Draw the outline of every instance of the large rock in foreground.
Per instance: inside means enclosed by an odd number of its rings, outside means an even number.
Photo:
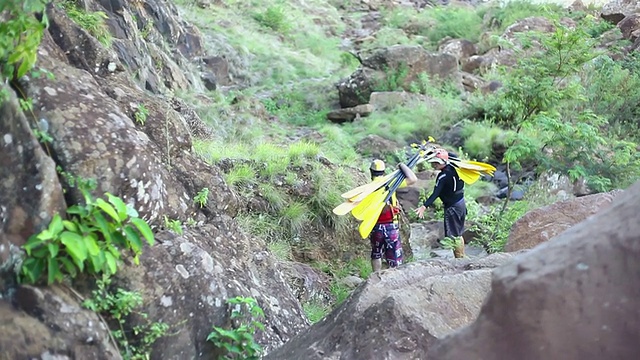
[[[495,254],[489,257],[472,262],[465,260],[453,262],[435,260],[411,263],[398,269],[384,271],[373,275],[351,295],[347,301],[324,319],[268,355],[265,359],[283,360],[290,359],[368,359],[420,359],[434,340],[444,336],[474,320],[488,291],[491,277],[491,268],[509,262],[513,256],[508,254]]]
[[[637,217],[640,210],[640,181],[617,199],[609,209],[575,226],[561,235],[494,271],[491,293],[478,318],[472,325],[435,344],[426,358],[453,360],[472,359],[477,360],[510,359],[527,360],[550,359],[576,360],[607,359],[625,360],[637,359],[640,351],[640,275],[640,224]]]

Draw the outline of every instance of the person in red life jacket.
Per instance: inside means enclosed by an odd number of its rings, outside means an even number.
[[[403,252],[399,229],[399,223],[398,218],[401,210],[395,192],[383,209],[369,237],[371,245],[371,262],[373,271],[380,271],[382,267],[382,260],[383,252],[387,265],[391,268],[401,265],[403,261]],[[384,176],[386,167],[382,160],[377,159],[372,162],[370,167],[371,179],[374,181]],[[413,171],[403,163],[398,166],[407,178],[401,183],[400,188],[417,182],[417,178]]]
[[[437,198],[440,198],[444,206],[444,222],[445,238],[451,238],[455,243],[455,247],[453,250],[455,258],[460,258],[464,257],[464,241],[462,237],[467,210],[464,198],[464,183],[458,175],[456,169],[449,163],[449,153],[443,149],[437,149],[435,157],[429,160],[433,168],[441,172],[437,175],[435,186],[433,192],[420,208],[415,209],[415,213],[422,219],[425,211],[428,206],[432,205]]]

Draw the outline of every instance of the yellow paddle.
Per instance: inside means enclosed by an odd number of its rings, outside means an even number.
[[[356,202],[348,201],[348,200],[344,202],[337,206],[332,210],[335,215],[341,216],[345,215],[352,211],[360,202]]]
[[[380,202],[368,208],[367,215],[361,223],[359,227],[359,232],[362,238],[365,239],[367,238],[376,224],[382,210],[386,204],[384,202]]]
[[[466,184],[470,184],[469,185],[474,183],[480,179],[480,172],[473,170],[462,168],[458,168],[454,167],[457,173],[461,180],[463,180]]]
[[[364,220],[369,214],[369,209],[371,209],[371,206],[378,203],[383,201],[386,196],[387,189],[384,187],[371,194],[370,196],[366,198],[352,210],[352,214],[356,219],[360,220]]]
[[[395,170],[395,171],[387,175],[369,183],[359,186],[342,194],[341,197],[347,199],[353,199],[357,196],[363,193],[369,194],[376,190],[381,186],[385,185],[396,176],[399,175],[400,170]]]

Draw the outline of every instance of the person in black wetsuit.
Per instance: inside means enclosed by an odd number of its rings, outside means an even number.
[[[453,239],[456,245],[453,251],[456,258],[464,257],[464,241],[462,237],[467,210],[464,198],[464,183],[459,177],[456,170],[449,162],[449,155],[447,151],[443,149],[437,149],[435,157],[429,160],[433,168],[440,171],[437,177],[434,189],[429,198],[425,201],[421,207],[415,209],[415,213],[422,219],[425,211],[428,206],[432,205],[437,198],[440,198],[444,206],[444,222],[445,236]]]

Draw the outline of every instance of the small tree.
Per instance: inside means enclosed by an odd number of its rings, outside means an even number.
[[[520,37],[522,49],[514,49],[519,60],[516,67],[509,70],[499,101],[499,113],[501,118],[493,119],[513,129],[506,142],[507,148],[503,156],[508,182],[507,196],[500,214],[505,212],[514,184],[511,171],[522,168],[522,164],[527,161],[539,163],[542,168],[568,173],[572,181],[584,176],[598,191],[612,187],[611,180],[599,170],[615,164],[611,152],[621,151],[623,157],[628,159],[630,148],[623,143],[617,143],[617,150],[610,150],[606,136],[601,130],[607,123],[606,118],[596,115],[586,105],[585,89],[579,77],[584,65],[601,54],[594,50],[594,42],[581,25],[571,29],[556,23],[556,31],[546,34],[531,32]]]

